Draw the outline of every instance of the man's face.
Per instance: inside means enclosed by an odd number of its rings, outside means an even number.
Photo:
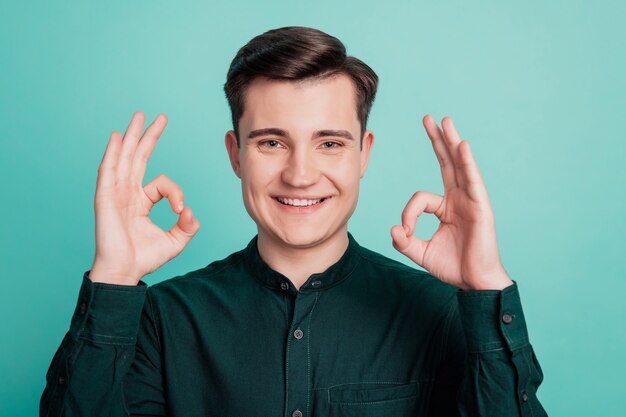
[[[299,83],[270,80],[258,76],[249,86],[245,102],[245,110],[239,122],[240,146],[237,147],[234,131],[226,133],[226,144],[232,166],[237,176],[241,178],[244,206],[258,227],[259,237],[271,239],[280,245],[302,248],[318,245],[347,231],[347,222],[356,208],[360,178],[364,175],[374,137],[372,131],[365,131],[362,148],[360,148],[360,123],[357,117],[354,85],[348,76],[343,74],[319,81]]]

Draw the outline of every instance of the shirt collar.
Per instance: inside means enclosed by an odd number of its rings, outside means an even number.
[[[328,268],[323,272],[312,274],[300,288],[300,292],[315,291],[320,291],[335,285],[349,276],[353,271],[358,263],[360,246],[356,241],[352,235],[348,232],[349,243],[347,248],[339,260]],[[244,250],[244,260],[250,274],[259,280],[263,285],[284,293],[296,293],[297,291],[291,280],[284,275],[272,269],[260,256],[257,245],[258,235],[255,235]]]

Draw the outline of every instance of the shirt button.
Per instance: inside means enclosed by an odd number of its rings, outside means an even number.
[[[286,291],[289,287],[288,283],[284,282],[282,282],[281,285],[281,289]]]
[[[523,402],[527,402],[529,398],[527,393],[525,392],[527,391],[522,390],[521,395]]]
[[[79,307],[79,313],[82,315],[84,315],[86,312],[87,307],[85,303],[81,303]]]
[[[322,285],[322,282],[320,280],[316,280],[311,283],[312,288],[313,287],[318,287]]]
[[[293,334],[296,339],[301,339],[303,336],[303,331],[299,328],[295,330]]]
[[[64,376],[60,376],[58,379],[58,384],[60,385],[64,385],[66,380]]]
[[[513,316],[511,314],[505,313],[502,317],[502,321],[506,324],[510,324],[513,320]]]
[[[293,410],[292,417],[301,417],[303,416],[302,412],[298,409],[297,408],[294,412]]]

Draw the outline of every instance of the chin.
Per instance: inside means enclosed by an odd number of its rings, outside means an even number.
[[[287,230],[282,230],[274,233],[278,239],[288,246],[305,248],[317,245],[319,242],[323,241],[330,236],[316,228],[304,228],[300,227],[298,228],[290,228]]]
[[[314,246],[320,241],[323,240],[323,236],[315,234],[307,233],[303,231],[297,231],[299,232],[288,233],[284,233],[280,236],[283,243],[289,246],[298,247],[304,248]]]

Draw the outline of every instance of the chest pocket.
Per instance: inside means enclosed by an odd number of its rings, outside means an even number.
[[[418,391],[419,385],[416,381],[406,384],[372,383],[344,384],[328,388],[328,404],[331,417],[383,417],[387,416],[402,417],[412,416],[418,408]]]

